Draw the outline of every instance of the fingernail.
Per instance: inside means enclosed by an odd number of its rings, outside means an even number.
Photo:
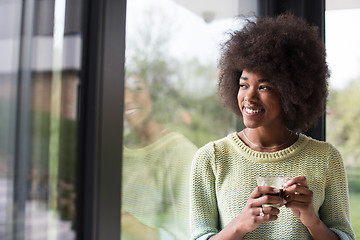
[[[283,200],[283,204],[287,204],[287,201],[285,200]]]
[[[279,189],[275,188],[272,190],[276,193],[279,193],[281,191]]]

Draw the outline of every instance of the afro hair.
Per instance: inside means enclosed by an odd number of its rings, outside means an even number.
[[[247,19],[243,28],[230,33],[230,39],[223,44],[221,50],[221,55],[218,66],[219,72],[218,93],[222,104],[241,118],[241,113],[237,100],[237,93],[239,89],[239,79],[243,70],[255,73],[262,73],[269,77],[269,82],[276,87],[280,95],[283,112],[284,121],[288,129],[298,132],[304,132],[317,122],[318,117],[324,113],[328,90],[327,80],[330,76],[327,63],[324,42],[318,37],[318,27],[308,25],[304,19],[296,17],[288,13],[274,17]]]

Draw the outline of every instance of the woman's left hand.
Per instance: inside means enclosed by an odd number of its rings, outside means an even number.
[[[306,227],[310,227],[314,224],[319,220],[315,213],[313,205],[313,192],[309,189],[305,176],[300,176],[292,179],[287,180],[284,184],[285,187],[284,192],[284,197],[287,202],[286,207],[291,209],[293,212],[300,220]]]

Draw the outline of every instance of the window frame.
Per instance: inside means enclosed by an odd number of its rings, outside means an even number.
[[[78,195],[77,202],[78,217],[77,222],[77,239],[95,240],[100,239],[116,240],[120,239],[121,172],[123,121],[124,79],[125,41],[126,0],[90,0],[83,2],[83,37],[81,86],[80,103],[80,115],[78,140],[79,146],[77,182]]]

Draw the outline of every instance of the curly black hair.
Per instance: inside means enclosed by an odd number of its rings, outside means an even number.
[[[318,117],[324,113],[328,90],[327,80],[330,75],[327,63],[324,42],[318,37],[318,27],[308,25],[304,19],[296,17],[289,13],[273,17],[247,19],[245,25],[242,29],[231,32],[230,37],[221,47],[221,55],[218,66],[219,72],[218,93],[223,104],[241,118],[241,112],[238,105],[237,98],[239,87],[239,79],[243,70],[255,73],[262,73],[269,77],[269,81],[276,87],[280,95],[285,123],[288,129],[298,132],[304,132],[317,122]]]

